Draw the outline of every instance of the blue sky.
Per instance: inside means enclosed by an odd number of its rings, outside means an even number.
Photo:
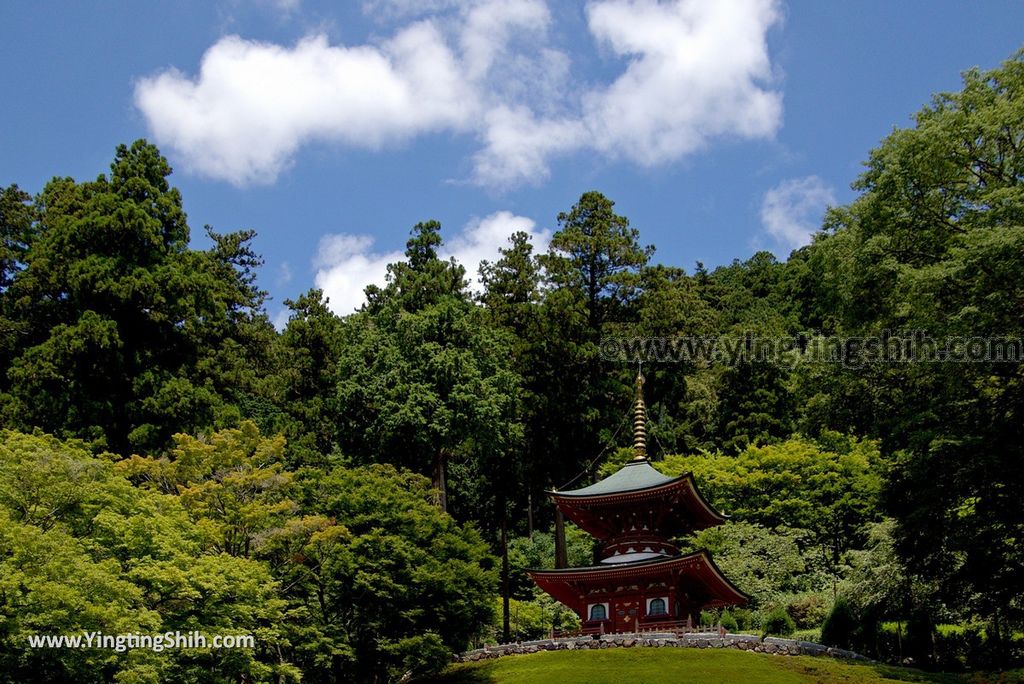
[[[340,314],[352,310],[366,281],[381,279],[384,264],[398,256],[415,221],[440,219],[451,252],[474,274],[479,258],[491,258],[511,230],[530,230],[541,247],[563,212],[586,190],[601,190],[657,249],[656,260],[692,269],[697,260],[713,267],[767,248],[783,257],[806,238],[828,203],[846,203],[867,152],[895,126],[904,126],[934,92],[958,89],[961,69],[996,66],[1024,44],[1024,2],[813,1],[497,0],[372,0],[345,2],[302,0],[217,0],[165,3],[8,2],[0,6],[0,82],[5,97],[0,112],[0,181],[37,193],[52,175],[89,179],[107,170],[117,144],[147,136],[172,161],[198,248],[205,223],[221,231],[253,227],[265,263],[260,282],[272,295],[267,310],[280,321],[282,302],[317,284],[327,291]]]

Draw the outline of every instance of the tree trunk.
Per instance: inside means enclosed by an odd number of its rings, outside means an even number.
[[[564,568],[568,567],[567,553],[564,523],[564,518],[560,510],[556,506],[555,517],[555,568]]]
[[[534,527],[533,522],[532,492],[533,491],[528,491],[527,512],[528,532],[528,536],[531,541],[533,540]]]
[[[510,600],[509,569],[507,516],[507,506],[502,496],[501,517],[501,538],[502,560],[502,588],[503,610],[503,643],[510,643]]]
[[[897,619],[897,647],[898,651],[897,656],[897,662],[901,664],[903,663],[903,654],[902,637],[903,639],[902,630],[902,621]]]
[[[1006,663],[1004,656],[1005,651],[1003,647],[999,612],[999,608],[995,607],[993,611],[993,618],[992,641],[995,647],[990,649],[995,657],[995,665],[1001,669]]]
[[[444,449],[441,449],[436,452],[434,460],[432,475],[432,482],[435,493],[435,503],[442,512],[447,512],[447,504],[445,474],[445,468],[447,457]]]

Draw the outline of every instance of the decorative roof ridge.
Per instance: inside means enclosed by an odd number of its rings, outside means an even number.
[[[693,553],[667,556],[660,558],[639,560],[620,563],[552,569],[525,569],[525,572],[543,574],[569,573],[581,571],[599,571],[603,570],[610,571],[630,569],[644,566],[666,564],[671,562],[695,558],[700,556],[702,550]]]
[[[676,484],[682,480],[693,479],[692,470],[678,476],[672,477],[662,482],[646,486],[636,488],[596,494],[574,494],[580,489],[563,491],[555,490],[545,490],[546,494],[555,497],[562,497],[575,499],[594,498],[606,498],[647,492],[657,490],[661,488]],[[631,461],[624,464],[620,470],[630,466],[648,464],[644,461]]]

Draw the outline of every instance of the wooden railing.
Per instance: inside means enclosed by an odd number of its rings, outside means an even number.
[[[707,626],[693,625],[691,620],[676,620],[654,619],[656,620],[640,621],[632,631],[620,632],[624,634],[635,633],[639,634],[656,632],[663,633],[672,633],[678,635],[697,632],[717,632],[723,635],[727,632],[719,625],[711,627]],[[610,620],[594,624],[583,624],[579,630],[551,630],[551,638],[572,637],[576,636],[601,635],[613,632]]]
[[[642,621],[638,624],[637,631],[642,632],[670,632],[680,634],[697,631],[700,631],[700,627],[694,628],[691,620],[676,620],[656,619],[654,620]]]

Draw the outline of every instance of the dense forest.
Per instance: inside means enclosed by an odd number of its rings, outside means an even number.
[[[211,248],[196,250],[168,162],[145,140],[118,148],[109,173],[86,182],[57,176],[35,197],[10,184],[0,196],[0,682],[390,681],[439,668],[472,644],[538,636],[575,619],[532,586],[521,570],[554,563],[553,512],[544,491],[582,484],[613,470],[628,456],[628,414],[638,359],[609,356],[607,339],[849,339],[1018,340],[1024,337],[1024,52],[995,71],[966,71],[962,91],[940,95],[870,152],[852,204],[830,209],[814,242],[780,261],[767,252],[711,270],[664,265],[610,198],[591,190],[558,216],[551,244],[539,253],[524,232],[512,235],[497,261],[479,265],[482,292],[470,290],[465,265],[438,257],[442,227],[431,220],[413,226],[405,254],[358,312],[339,318],[316,289],[288,302],[291,317],[280,332],[268,320],[250,231],[219,233],[207,227]],[[885,362],[866,345],[846,345],[841,363],[795,348],[777,359],[644,358],[651,454],[657,468],[670,475],[689,471],[730,522],[680,542],[687,548],[705,548],[752,601],[747,607],[704,616],[731,629],[804,635],[882,659],[944,669],[1010,667],[1024,655],[1024,364],[1007,358]],[[188,632],[256,635],[255,649],[147,651],[29,649],[27,634]],[[569,563],[592,563],[591,539],[569,526]]]

